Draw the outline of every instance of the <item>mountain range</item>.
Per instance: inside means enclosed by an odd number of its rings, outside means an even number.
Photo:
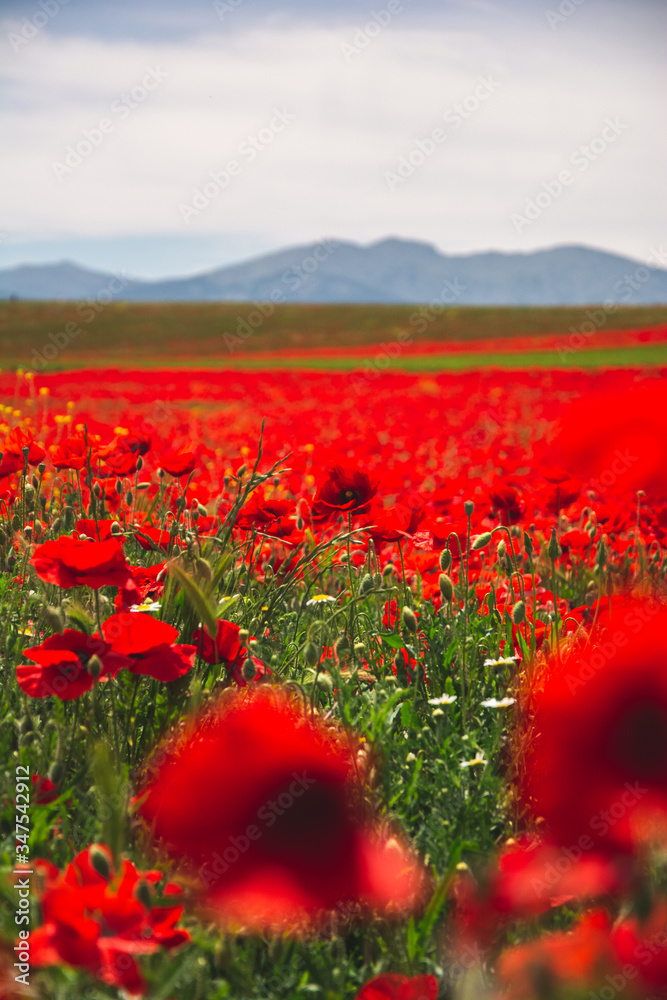
[[[610,302],[640,304],[667,303],[667,270],[654,264],[646,265],[624,256],[575,244],[528,252],[482,252],[463,255],[444,254],[428,243],[389,237],[367,246],[333,239],[285,249],[194,276],[156,280],[138,280],[121,273],[95,271],[68,261],[49,264],[24,264],[0,271],[0,298],[82,300],[92,299],[154,302],[223,301],[338,303],[434,303],[454,305],[582,305]]]

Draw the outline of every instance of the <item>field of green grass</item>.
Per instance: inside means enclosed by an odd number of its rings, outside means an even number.
[[[3,301],[0,305],[0,368],[35,367],[35,358],[47,349],[45,371],[85,365],[212,364],[216,366],[241,363],[240,354],[251,355],[266,351],[357,348],[393,342],[402,330],[410,333],[413,355],[420,342],[439,341],[443,343],[495,339],[509,340],[513,338],[551,335],[566,338],[589,319],[587,307],[454,307],[431,313],[428,323],[419,314],[419,307],[386,305],[277,305],[246,338],[236,336],[250,317],[253,327],[258,315],[254,303],[149,304]],[[631,348],[579,351],[569,356],[570,365],[665,363],[665,349],[659,345],[643,345]],[[606,317],[601,334],[667,323],[667,306],[621,307]],[[503,353],[473,357],[472,366],[486,364],[514,366],[562,363],[558,352],[516,353],[516,347],[507,359]],[[418,359],[401,356],[400,368],[470,367],[472,362],[463,355],[447,358]],[[361,359],[340,357],[317,360],[318,367],[356,367]]]

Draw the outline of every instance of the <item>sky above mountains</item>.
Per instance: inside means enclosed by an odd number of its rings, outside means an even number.
[[[369,242],[390,234],[433,242],[441,251],[524,250],[570,242],[598,246],[643,260],[665,240],[665,137],[660,104],[665,82],[661,59],[667,7],[661,0],[508,0],[379,0],[375,3],[315,0],[203,0],[194,3],[61,0],[2,0],[0,14],[5,157],[0,247],[0,265],[64,259],[145,278],[191,273],[326,236]]]

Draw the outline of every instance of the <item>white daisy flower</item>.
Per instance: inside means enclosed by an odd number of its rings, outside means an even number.
[[[322,603],[335,602],[336,598],[326,594],[316,594],[310,599],[306,602],[306,606],[315,606]]]
[[[487,667],[510,666],[514,666],[519,657],[515,656],[510,656],[497,659],[490,658],[484,659],[484,666]]]
[[[150,612],[159,611],[161,606],[159,602],[155,601],[153,602],[147,601],[140,604],[132,605],[130,608],[130,612]]]
[[[428,702],[432,706],[449,705],[456,701],[458,696],[452,695],[443,694],[441,696],[429,699]]]
[[[495,698],[487,699],[481,702],[481,706],[486,708],[499,709],[510,707],[511,705],[515,704],[516,699],[510,697],[506,697],[499,700]]]
[[[461,768],[468,768],[487,765],[488,761],[484,757],[482,752],[478,750],[475,756],[472,760],[461,762],[460,765]]]

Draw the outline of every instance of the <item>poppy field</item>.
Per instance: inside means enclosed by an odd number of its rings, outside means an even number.
[[[526,367],[407,371],[379,364],[373,349],[349,370],[275,367],[130,367],[0,371],[0,627],[2,788],[0,792],[0,998],[199,1000],[602,1000],[667,999],[667,367]],[[627,333],[625,344],[663,343],[664,327]]]

